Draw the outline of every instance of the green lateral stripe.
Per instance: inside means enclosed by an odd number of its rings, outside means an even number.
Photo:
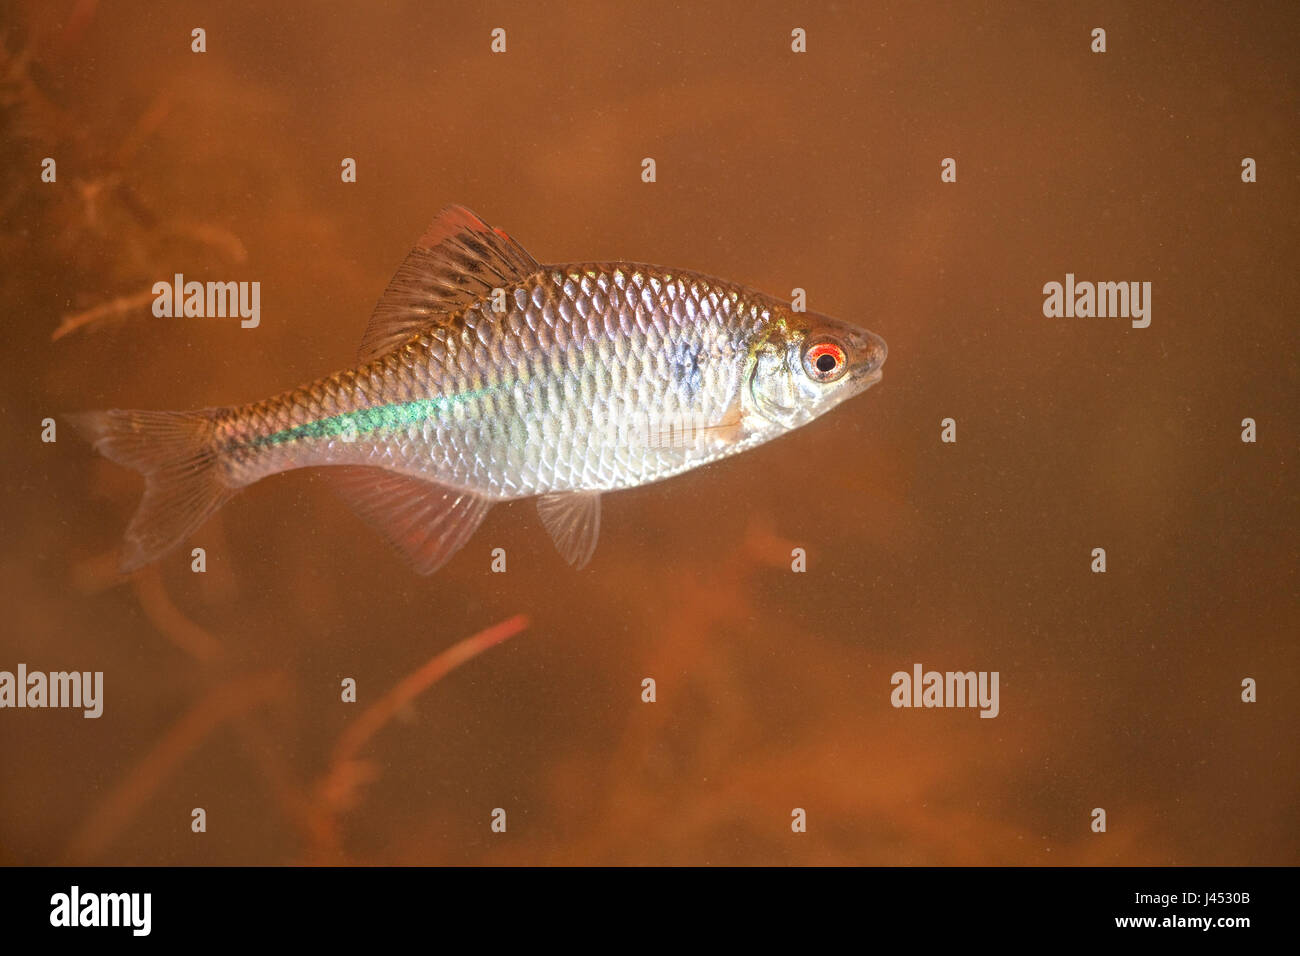
[[[422,399],[356,410],[308,422],[254,439],[251,444],[257,447],[281,445],[292,441],[327,438],[348,434],[359,436],[382,431],[405,428],[423,422],[439,411],[467,401],[481,398],[502,387],[497,386],[469,391],[446,397]]]

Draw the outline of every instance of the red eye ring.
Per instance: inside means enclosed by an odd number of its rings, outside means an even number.
[[[803,360],[806,373],[815,381],[823,383],[831,382],[842,376],[847,368],[847,356],[842,346],[833,341],[822,340],[815,343],[805,350]]]

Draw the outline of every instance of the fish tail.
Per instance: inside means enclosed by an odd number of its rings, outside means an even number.
[[[106,458],[139,471],[147,480],[143,498],[127,529],[121,569],[125,574],[155,560],[192,533],[237,490],[222,469],[216,425],[224,409],[208,409],[188,412],[117,410],[77,413],[67,417]]]

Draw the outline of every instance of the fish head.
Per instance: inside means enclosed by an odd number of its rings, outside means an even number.
[[[772,424],[789,429],[803,425],[880,381],[887,352],[886,340],[864,328],[824,315],[783,311],[775,314],[753,351],[748,391],[752,410]]]

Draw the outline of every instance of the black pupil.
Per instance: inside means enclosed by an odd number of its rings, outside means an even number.
[[[816,366],[819,371],[823,373],[828,373],[834,370],[838,363],[836,358],[831,353],[824,353],[816,358]]]

